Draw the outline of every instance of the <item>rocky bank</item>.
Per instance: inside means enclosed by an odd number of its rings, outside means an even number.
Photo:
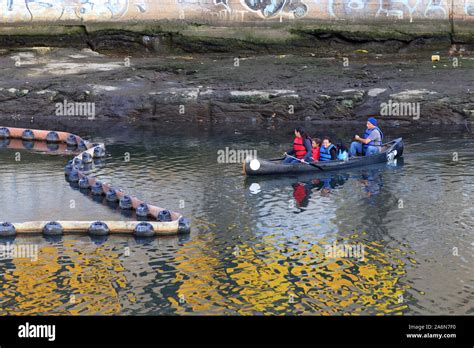
[[[335,46],[324,51],[320,49],[267,54],[245,53],[234,54],[226,53],[148,55],[134,52],[100,53],[89,48],[58,48],[50,47],[10,48],[0,50],[0,117],[6,120],[69,119],[89,121],[109,119],[162,122],[249,122],[254,123],[277,122],[358,122],[370,115],[378,115],[390,125],[462,124],[469,128],[474,119],[474,57],[469,46],[446,44],[433,48],[411,44],[394,52],[356,48],[340,50]],[[87,103],[94,106],[94,116],[79,114],[58,113],[58,104]],[[440,55],[440,61],[431,62],[432,54]]]

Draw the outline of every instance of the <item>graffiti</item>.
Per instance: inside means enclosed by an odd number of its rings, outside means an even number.
[[[228,21],[239,21],[261,19],[267,20],[284,19],[292,20],[304,18],[323,19],[362,19],[377,18],[391,20],[408,20],[429,18],[446,19],[450,14],[449,9],[457,10],[454,16],[470,19],[474,16],[474,0],[173,0],[169,1],[149,0],[0,0],[2,8],[0,22],[45,21],[108,21],[144,19],[177,19],[206,18]]]
[[[214,0],[214,4],[217,5],[221,4],[226,7],[226,8],[230,10],[229,3],[228,5],[228,0]]]
[[[383,13],[387,16],[395,16],[400,19],[404,19],[404,13],[405,9],[408,10],[409,18],[412,19],[414,11],[415,11],[420,1],[421,0],[416,0],[415,4],[412,7],[409,0],[391,0],[389,9],[383,7],[383,0],[379,0],[380,6],[376,14],[376,17]],[[391,7],[399,7],[395,9]]]
[[[283,13],[283,12],[293,14],[295,18],[300,18],[304,17],[308,10],[307,5],[303,3],[299,0],[242,0],[244,5],[250,10],[257,13],[264,18],[270,18]]]
[[[474,3],[470,3],[469,4],[470,0],[465,0],[464,3],[464,10],[465,14],[470,16],[474,16]]]
[[[139,2],[141,3],[136,3],[135,6],[138,10],[140,13],[144,13],[147,12],[147,4],[143,2]]]
[[[121,18],[129,12],[130,3],[131,1],[135,12],[140,14],[147,12],[147,0],[56,0],[7,0],[4,15],[18,19],[26,18],[31,21],[36,20],[52,20],[71,19],[92,20],[97,19],[116,20]]]
[[[444,0],[430,0],[424,12],[424,17],[428,17],[432,16],[436,18],[439,17],[438,13],[441,13],[443,18],[447,18],[447,13],[445,8],[444,7]]]
[[[368,2],[368,0],[353,0],[337,1],[334,4],[334,0],[328,0],[328,12],[331,17],[337,18],[339,14],[346,16],[347,15],[349,16],[354,15],[365,10]],[[335,14],[338,13],[338,15]]]
[[[233,10],[229,8],[226,9],[218,11],[208,11],[208,15],[209,15],[211,19],[222,21],[240,21],[240,22],[244,21],[245,13],[246,15],[247,11]]]
[[[128,10],[129,4],[129,0],[113,0],[101,1],[97,2],[97,0],[80,0],[80,5],[75,10],[77,18],[86,19],[89,15],[93,17],[97,16],[112,19],[117,19],[122,17]]]
[[[25,5],[31,20],[35,19],[34,18],[34,12],[37,11],[38,13],[49,12],[49,13],[53,12],[57,12],[57,9],[60,8],[59,11],[60,11],[58,16],[56,13],[55,17],[58,19],[62,19],[61,18],[64,13],[64,2],[62,1],[58,1],[60,2],[62,6],[56,7],[53,3],[49,1],[39,0],[25,0]]]
[[[413,20],[414,17],[439,18],[447,18],[448,14],[447,7],[447,0],[358,0],[346,0],[342,1],[336,0],[327,0],[327,12],[330,18],[339,19],[337,18],[364,17],[379,17],[383,16],[388,17],[393,17],[397,19],[408,19]]]

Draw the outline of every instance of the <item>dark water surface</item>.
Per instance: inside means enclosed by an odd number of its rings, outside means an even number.
[[[79,135],[106,144],[108,155],[104,165],[95,169],[95,176],[153,203],[180,212],[193,222],[190,236],[160,238],[145,240],[116,236],[101,242],[85,236],[67,236],[58,240],[46,240],[41,237],[17,237],[14,241],[3,240],[0,245],[34,246],[38,248],[37,259],[14,257],[0,259],[0,314],[336,314],[474,314],[474,139],[468,132],[453,132],[449,140],[435,133],[421,132],[417,136],[398,130],[385,130],[389,139],[402,134],[406,140],[405,159],[394,165],[382,165],[334,174],[316,174],[297,177],[244,179],[240,163],[217,163],[217,150],[257,150],[260,157],[276,157],[286,149],[291,139],[286,126],[256,129],[239,126],[234,129],[174,126],[165,125],[138,128],[112,125],[101,130],[80,130]],[[64,179],[63,167],[71,156],[55,156],[3,148],[0,152],[0,180],[1,186],[0,221],[132,219],[71,187]],[[333,245],[363,248],[362,254],[331,257],[326,251]],[[355,129],[338,130],[338,136],[348,139]],[[19,151],[21,161],[14,160]],[[131,161],[125,161],[128,152]]]

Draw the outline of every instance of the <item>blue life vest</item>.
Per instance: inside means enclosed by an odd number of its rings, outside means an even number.
[[[381,145],[383,140],[383,132],[377,127],[370,129],[366,129],[366,130],[363,137],[365,139],[367,139],[371,133],[375,130],[378,130],[380,134],[381,138],[380,144],[375,144],[375,142],[373,140],[367,144],[363,144],[363,153],[365,156],[366,151],[369,146],[376,145]]]
[[[327,161],[331,160],[331,153],[330,153],[333,148],[335,149],[336,148],[334,144],[332,144],[327,148],[326,148],[323,146],[320,147],[320,156],[319,160],[322,161]]]

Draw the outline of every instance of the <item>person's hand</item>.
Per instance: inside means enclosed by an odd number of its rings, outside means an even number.
[[[358,141],[362,138],[359,137],[359,135],[355,135],[354,139]]]
[[[308,163],[304,160],[301,160],[301,163],[307,164]]]

